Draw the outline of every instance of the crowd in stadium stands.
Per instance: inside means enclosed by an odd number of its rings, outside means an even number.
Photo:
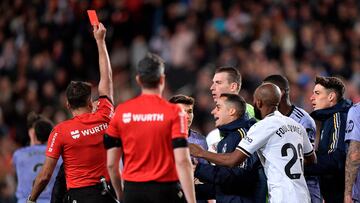
[[[199,0],[151,0],[147,1],[137,0],[85,0],[81,1],[61,0],[1,0],[0,6],[0,201],[11,202],[15,190],[14,171],[11,161],[14,150],[29,143],[26,125],[26,118],[29,112],[34,111],[50,119],[56,124],[70,117],[65,107],[65,89],[70,80],[82,80],[97,84],[98,80],[98,61],[96,45],[93,41],[92,30],[86,14],[86,9],[96,9],[100,20],[108,29],[106,38],[113,70],[114,92],[114,101],[115,105],[138,94],[139,90],[133,80],[134,68],[137,63],[149,51],[157,53],[166,61],[167,87],[164,94],[166,98],[178,93],[194,96],[196,102],[194,110],[195,118],[192,127],[205,134],[214,128],[213,119],[210,113],[214,104],[209,88],[211,86],[213,73],[216,67],[230,65],[238,67],[243,79],[240,93],[248,103],[252,103],[252,93],[265,77],[271,74],[285,74],[289,80],[291,88],[290,95],[294,104],[311,113],[312,109],[310,100],[316,75],[340,77],[346,84],[346,97],[355,103],[360,101],[360,2],[355,0],[330,0],[308,1],[297,0],[281,1],[275,0],[243,1]]]

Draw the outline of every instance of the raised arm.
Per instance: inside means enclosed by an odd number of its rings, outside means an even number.
[[[112,75],[112,71],[110,61],[107,50],[105,41],[106,29],[102,23],[101,23],[97,26],[93,26],[93,31],[94,37],[96,40],[97,45],[99,54],[99,63],[100,81],[98,87],[99,96],[107,96],[113,103],[113,88]]]

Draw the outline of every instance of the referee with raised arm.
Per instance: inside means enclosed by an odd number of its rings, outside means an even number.
[[[189,151],[187,145],[187,135],[188,129],[185,115],[177,105],[169,103],[161,97],[165,85],[164,62],[160,57],[154,54],[148,54],[145,58],[140,61],[137,67],[137,72],[136,81],[140,86],[142,91],[141,95],[122,104],[117,107],[113,118],[110,123],[104,138],[104,143],[108,151],[107,163],[110,176],[118,197],[126,203],[140,203],[155,202],[159,203],[163,202],[170,203],[185,202],[185,197],[188,203],[194,203],[195,199],[193,179],[193,174]],[[122,191],[120,175],[118,170],[120,157],[123,157],[124,167],[122,175],[124,180],[124,192]],[[181,184],[180,188],[179,180]]]
[[[92,112],[93,106],[91,100],[91,84],[79,81],[72,81],[67,88],[66,93],[68,107],[74,117],[56,125],[50,135],[47,147],[45,161],[41,171],[36,179],[31,193],[27,201],[29,203],[35,202],[50,180],[59,157],[62,156],[66,178],[66,183],[68,192],[67,201],[74,203],[90,203],[115,202],[111,195],[103,193],[103,184],[100,183],[100,178],[105,176],[105,180],[109,182],[110,180],[106,167],[106,151],[103,146],[103,136],[110,120],[113,110],[113,95],[112,72],[105,42],[106,29],[100,22],[99,26],[94,26],[94,35],[97,45],[99,54],[100,80],[98,87],[99,96],[96,111]]]

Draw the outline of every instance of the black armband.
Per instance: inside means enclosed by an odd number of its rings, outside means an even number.
[[[109,134],[104,134],[103,139],[103,141],[105,149],[109,149],[115,147],[121,147],[122,145],[122,143],[120,139],[118,138],[113,137],[108,135]]]
[[[173,139],[172,140],[172,144],[174,149],[176,148],[180,148],[187,147],[188,145],[188,143],[186,139],[184,138],[175,138]]]

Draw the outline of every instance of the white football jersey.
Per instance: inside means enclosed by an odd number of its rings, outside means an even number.
[[[310,202],[310,197],[303,173],[303,157],[312,153],[313,149],[305,130],[301,125],[292,119],[283,115],[280,112],[276,111],[269,115],[262,120],[253,125],[249,130],[247,135],[239,144],[238,149],[249,156],[256,151],[260,159],[267,177],[267,181],[269,193],[269,198],[270,202],[283,203],[305,203]]]

